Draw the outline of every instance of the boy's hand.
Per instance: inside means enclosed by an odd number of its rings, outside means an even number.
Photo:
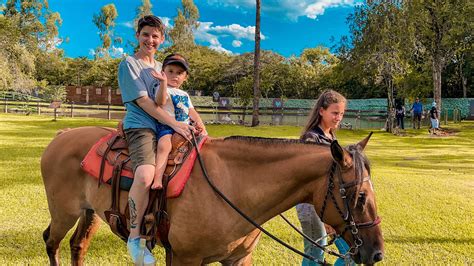
[[[208,135],[208,134],[204,125],[201,121],[197,122],[196,122],[193,124],[196,129],[198,133],[198,135]]]
[[[196,133],[196,129],[193,126],[178,122],[177,121],[174,125],[170,125],[173,129],[176,132],[180,134],[184,137],[189,141],[190,141],[192,137],[191,132],[192,131]]]
[[[151,70],[151,75],[155,78],[161,81],[162,82],[166,82],[167,80],[167,78],[164,72],[162,70],[161,73],[156,71],[157,70]]]

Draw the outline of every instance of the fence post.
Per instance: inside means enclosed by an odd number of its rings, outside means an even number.
[[[8,113],[7,100],[5,96],[4,105],[4,112],[7,113]]]
[[[445,109],[445,125],[448,125],[448,117],[449,109]]]
[[[111,107],[110,103],[108,103],[107,112],[107,119],[110,120],[111,120]]]
[[[71,112],[70,116],[72,117],[70,118],[74,117],[74,102],[71,102],[71,107],[70,105]]]
[[[40,102],[41,101],[37,100],[37,114],[40,115],[41,115]]]

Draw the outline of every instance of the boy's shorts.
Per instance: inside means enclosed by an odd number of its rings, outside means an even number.
[[[137,167],[143,165],[151,165],[155,166],[156,149],[156,145],[157,141],[155,132],[153,130],[146,128],[139,128],[137,129],[128,129],[124,130],[129,147],[128,146],[130,156],[131,158],[132,168],[134,172]]]
[[[436,119],[430,118],[431,122],[431,124],[432,128],[437,129],[439,128],[439,123],[438,119]]]
[[[169,126],[165,124],[157,123],[156,131],[157,139],[158,140],[162,137],[166,135],[172,135],[175,131]]]

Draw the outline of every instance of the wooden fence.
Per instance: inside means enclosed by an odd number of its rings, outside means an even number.
[[[28,115],[33,114],[54,115],[56,110],[57,117],[89,117],[107,119],[122,119],[125,113],[125,109],[123,106],[101,105],[90,105],[67,103],[62,103],[58,108],[54,108],[53,104],[40,101],[10,101],[3,98],[2,103],[4,113],[19,113]],[[250,124],[252,117],[252,109],[249,107],[244,107],[234,106],[230,108],[206,106],[195,106],[196,110],[198,111],[205,122],[215,124]],[[285,108],[277,109],[269,107],[261,107],[259,110],[259,119],[261,124],[276,125],[287,125],[302,126],[306,124],[311,109],[307,108]],[[367,128],[380,128],[384,127],[387,116],[386,110],[346,110],[341,127],[354,129]],[[456,109],[452,110],[445,110],[441,120],[447,124],[449,120],[455,122],[460,121],[460,112]],[[411,126],[411,118],[409,113],[406,118],[406,127]],[[426,113],[422,124],[427,125],[430,123]]]

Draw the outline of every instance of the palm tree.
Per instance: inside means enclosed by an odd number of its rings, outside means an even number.
[[[253,104],[252,127],[259,125],[259,110],[260,88],[259,76],[260,60],[260,0],[256,0],[256,17],[255,40],[254,64],[254,76],[253,89],[254,95]]]

